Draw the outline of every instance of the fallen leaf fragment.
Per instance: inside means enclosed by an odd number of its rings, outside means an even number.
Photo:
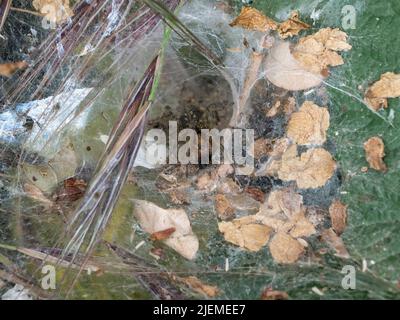
[[[330,116],[327,108],[320,107],[309,101],[305,101],[298,112],[293,113],[288,124],[287,132],[287,136],[293,140],[297,145],[322,145],[326,140],[326,134],[329,124]]]
[[[258,251],[268,242],[272,228],[264,225],[259,224],[255,221],[254,216],[247,216],[228,222],[220,222],[218,225],[220,232],[223,233],[225,240],[250,251]]]
[[[323,240],[335,251],[335,255],[342,258],[349,258],[350,256],[344,244],[342,239],[338,236],[332,228],[328,229],[325,229],[321,234]]]
[[[366,103],[376,111],[382,108],[387,108],[388,104],[387,99],[400,97],[400,74],[396,74],[392,72],[388,72],[383,74],[382,74],[380,79],[371,86],[367,91],[365,95],[365,99]]]
[[[220,291],[218,287],[205,284],[195,276],[188,276],[190,277],[182,278],[183,282],[193,290],[196,292],[206,296],[210,298],[213,298],[217,296]]]
[[[150,202],[142,200],[136,200],[134,203],[134,214],[138,221],[142,229],[146,232],[151,234],[168,229],[175,228],[175,232],[170,235],[167,239],[163,240],[165,244],[173,249],[186,258],[190,260],[194,259],[199,247],[199,243],[197,237],[193,232],[186,212],[182,209],[164,209]]]
[[[261,296],[261,300],[286,300],[288,299],[288,295],[287,293],[283,291],[273,290],[271,288],[267,288],[262,292]]]
[[[221,194],[217,194],[215,197],[215,207],[218,217],[222,220],[228,220],[234,217],[235,216],[233,207],[230,204],[225,195]]]
[[[314,225],[305,217],[304,212],[300,212],[291,218],[290,223],[294,226],[290,229],[289,233],[293,238],[308,237],[316,233],[316,231]]]
[[[167,239],[176,231],[176,229],[175,227],[171,227],[164,230],[158,231],[151,234],[150,239],[154,241],[159,241]]]
[[[341,56],[336,51],[349,51],[352,47],[347,42],[347,34],[339,29],[325,28],[318,31],[317,33],[301,38],[293,50],[293,56],[300,64],[304,69],[315,74],[322,75],[326,77],[328,73],[328,67],[342,65],[344,62]]]
[[[333,230],[339,235],[343,233],[346,227],[347,213],[347,206],[338,200],[334,200],[330,206],[329,208],[329,212],[331,220]]]
[[[10,77],[18,70],[26,68],[29,65],[24,61],[19,61],[17,62],[12,62],[0,64],[0,76]]]
[[[55,194],[55,199],[57,202],[62,201],[67,201],[72,202],[77,200],[83,197],[84,194],[87,186],[86,182],[83,180],[72,177],[63,181],[63,185],[61,189],[57,191],[56,196]]]
[[[329,179],[333,176],[336,168],[336,164],[329,152],[322,148],[310,149],[298,156],[297,155],[297,146],[292,144],[283,155],[281,160],[275,160],[271,162],[267,170],[267,174],[272,175],[277,175],[281,180],[288,181],[296,181],[297,185],[300,189],[317,188],[324,186]]]
[[[286,264],[290,264],[296,262],[304,252],[304,247],[295,239],[289,235],[282,232],[278,232],[272,239],[269,245],[271,254],[275,261],[279,263]]]
[[[298,35],[300,31],[305,30],[310,28],[310,25],[300,20],[298,11],[293,11],[289,19],[281,23],[278,28],[278,32],[281,38],[284,39],[297,35]]]
[[[38,12],[42,13],[49,22],[57,24],[60,24],[64,22],[69,18],[73,16],[73,12],[70,7],[69,0],[33,0],[32,5]]]
[[[288,188],[289,189],[283,189],[273,190],[269,195],[267,201],[262,205],[258,214],[261,215],[268,216],[275,215],[279,213],[283,212],[287,218],[291,218],[294,215],[302,211],[303,197],[299,194],[295,193],[293,190]]]
[[[231,27],[238,26],[251,30],[263,32],[267,32],[269,30],[276,30],[278,26],[276,22],[271,19],[267,17],[262,13],[256,9],[251,7],[243,7],[238,17],[235,18],[230,24]]]
[[[387,167],[383,160],[384,156],[385,156],[384,147],[384,143],[381,138],[377,137],[373,137],[369,139],[364,143],[364,148],[366,156],[366,159],[370,166],[372,168],[378,171],[385,172],[387,171]]]

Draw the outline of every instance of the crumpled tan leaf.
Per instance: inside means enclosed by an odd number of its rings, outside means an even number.
[[[225,240],[250,251],[259,251],[268,242],[272,229],[268,226],[257,223],[254,215],[252,216],[247,216],[234,220],[230,222],[220,222],[218,225],[220,232],[223,233]]]
[[[289,19],[281,23],[278,28],[278,32],[281,38],[284,39],[297,35],[298,35],[300,31],[305,30],[310,28],[310,25],[300,20],[298,11],[293,11]]]
[[[224,194],[217,194],[215,197],[215,209],[219,218],[222,220],[227,220],[234,217],[235,215],[234,209],[230,204],[230,203]]]
[[[387,171],[387,167],[383,160],[384,156],[385,156],[384,147],[384,143],[381,138],[377,137],[373,137],[369,139],[364,143],[364,148],[366,156],[366,160],[367,160],[371,168],[372,168],[378,171],[385,172]]]
[[[344,62],[341,56],[335,51],[348,51],[353,47],[347,43],[347,34],[339,29],[325,28],[314,34],[300,39],[298,43],[294,48],[292,53],[295,59],[307,70],[313,73],[325,76],[329,74],[328,66],[335,66],[342,65]]]
[[[251,7],[243,7],[239,16],[234,19],[230,24],[231,27],[238,26],[243,27],[243,28],[256,31],[265,32],[269,30],[276,30],[278,26],[276,22],[271,19],[267,17],[262,13],[256,9]]]
[[[73,11],[71,10],[69,0],[33,0],[32,4],[35,9],[39,12],[43,14],[49,21],[58,24],[65,22],[69,18],[73,16]]]
[[[393,98],[400,97],[400,74],[396,74],[392,72],[388,72],[383,74],[382,74],[380,79],[372,85],[370,87],[367,91],[365,95],[365,102],[372,108],[377,111],[382,108],[387,108],[388,105],[387,98]]]
[[[284,213],[287,218],[291,218],[295,214],[301,212],[302,208],[303,201],[303,197],[299,194],[295,193],[292,189],[288,188],[289,189],[282,189],[274,190],[269,194],[268,198],[263,205],[262,205],[258,214],[263,214],[261,215],[268,216],[275,215],[279,213]]]
[[[346,227],[347,213],[347,206],[342,203],[342,202],[338,200],[334,200],[330,206],[329,208],[329,212],[331,220],[333,230],[339,235],[343,233]]]
[[[304,252],[304,248],[302,244],[298,241],[289,235],[283,232],[278,232],[272,239],[269,245],[271,254],[275,261],[279,263],[286,264],[290,264],[296,262]]]
[[[199,243],[197,237],[193,232],[186,212],[182,209],[164,209],[150,202],[142,200],[136,200],[134,203],[134,214],[143,230],[148,233],[151,234],[173,228],[175,228],[175,230],[167,239],[163,240],[165,244],[173,249],[186,258],[190,260],[194,259],[199,247]]]
[[[326,140],[326,132],[329,126],[330,115],[327,108],[317,106],[317,105],[309,101],[305,101],[298,112],[293,113],[289,121],[287,131],[287,136],[293,140],[297,145],[322,145]]]
[[[297,153],[297,146],[292,144],[286,151],[280,160],[273,160],[268,167],[267,174],[277,176],[282,180],[287,181],[296,181],[297,185],[300,189],[317,188],[324,186],[326,183],[332,176],[336,168],[336,163],[329,152],[322,148],[310,149],[298,156]]]

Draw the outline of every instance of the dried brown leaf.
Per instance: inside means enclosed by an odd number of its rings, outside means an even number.
[[[264,202],[265,200],[265,193],[260,189],[256,187],[252,187],[248,186],[250,187],[246,187],[244,191],[249,194],[252,198],[260,202]]]
[[[219,229],[221,233],[223,233],[225,240],[250,251],[258,251],[268,242],[272,229],[267,226],[259,224],[255,221],[255,216],[247,216],[242,218],[236,219],[230,222],[222,222],[218,224]]]
[[[329,212],[331,220],[333,230],[339,235],[343,233],[346,227],[347,213],[347,206],[338,200],[334,200],[330,206],[329,208]]]
[[[281,160],[276,160],[272,161],[267,170],[267,174],[272,175],[277,175],[281,180],[288,181],[296,181],[297,185],[300,189],[317,188],[324,186],[328,180],[332,177],[337,165],[329,152],[322,148],[310,149],[300,155],[300,157],[297,156],[297,146],[292,144],[283,155]]]
[[[347,42],[347,34],[339,29],[325,28],[318,31],[317,33],[301,38],[293,50],[293,56],[300,64],[303,67],[307,70],[315,74],[319,74],[325,76],[328,74],[328,67],[342,65],[344,62],[341,56],[335,51],[349,51],[352,47]]]
[[[230,24],[231,27],[238,26],[243,27],[243,28],[262,32],[266,32],[269,30],[276,30],[278,26],[276,22],[271,19],[267,17],[255,8],[247,7],[243,7],[239,16],[234,19]]]
[[[376,82],[368,89],[366,93],[365,98],[366,103],[376,111],[383,107],[383,108],[387,108],[388,104],[387,103],[387,98],[393,98],[400,97],[400,74],[396,74],[392,72],[389,72],[382,74],[380,79]]]
[[[387,171],[387,167],[383,160],[384,156],[385,156],[384,147],[384,143],[381,138],[377,137],[373,137],[369,139],[364,143],[364,148],[366,156],[366,160],[367,160],[371,168],[372,168],[378,171],[385,172]]]
[[[304,252],[304,247],[295,239],[289,235],[283,232],[278,232],[272,239],[269,245],[271,254],[275,261],[279,263],[286,264],[290,264],[296,262]]]
[[[330,120],[328,109],[320,107],[309,101],[305,101],[298,112],[293,113],[288,124],[287,133],[288,137],[292,139],[297,145],[322,145],[326,140],[326,132],[329,126],[329,118]]]
[[[289,19],[281,23],[278,28],[278,32],[281,38],[284,39],[297,35],[298,35],[300,31],[305,30],[310,28],[310,25],[300,20],[298,11],[293,11]]]

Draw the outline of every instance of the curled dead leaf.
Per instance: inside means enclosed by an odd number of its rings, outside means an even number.
[[[346,227],[347,213],[347,206],[338,200],[334,200],[330,206],[329,208],[329,212],[331,220],[333,230],[339,235],[343,233]]]
[[[274,259],[277,263],[290,264],[296,262],[304,252],[304,247],[295,239],[289,235],[283,232],[278,232],[272,239],[269,245],[271,254]]]
[[[292,144],[283,155],[281,160],[275,160],[271,162],[267,170],[267,174],[276,175],[282,180],[287,181],[295,181],[300,189],[317,188],[324,186],[333,175],[336,168],[336,163],[329,152],[322,148],[310,149],[298,156],[297,155],[297,146]]]
[[[268,242],[272,229],[269,227],[264,225],[258,224],[255,220],[254,216],[247,216],[228,222],[222,222],[218,224],[219,229],[221,233],[223,233],[225,240],[250,251],[258,251]]]
[[[335,51],[349,51],[352,47],[347,42],[347,34],[339,29],[325,28],[318,31],[317,33],[301,38],[293,50],[293,56],[300,64],[304,69],[315,74],[326,76],[330,66],[335,66],[342,65],[344,62],[341,56]]]
[[[190,260],[194,259],[199,247],[199,243],[197,237],[193,232],[186,212],[182,209],[164,209],[159,207],[153,203],[142,200],[136,200],[134,203],[134,214],[143,230],[146,232],[151,234],[168,229],[175,228],[175,232],[170,235],[167,239],[163,240],[165,244],[173,249],[186,258]]]
[[[288,137],[292,139],[297,145],[322,145],[326,140],[326,132],[329,126],[330,115],[327,108],[323,108],[318,106],[312,102],[308,101],[305,101],[298,112],[293,113],[288,124],[287,133]]]
[[[384,156],[385,156],[384,147],[384,143],[382,139],[378,137],[373,137],[369,139],[364,143],[364,148],[366,156],[366,160],[367,160],[371,168],[372,168],[378,171],[385,172],[387,171],[387,167],[383,160]]]
[[[63,186],[56,192],[55,199],[57,202],[62,201],[66,201],[70,202],[75,201],[83,197],[84,194],[87,186],[86,182],[83,180],[72,177],[63,181]]]
[[[238,17],[235,18],[230,24],[231,27],[238,26],[243,27],[243,28],[256,31],[265,32],[269,30],[276,30],[278,26],[276,22],[266,16],[255,8],[245,6],[242,9]]]
[[[365,102],[372,108],[377,111],[381,108],[387,108],[388,105],[387,100],[389,98],[393,98],[400,97],[400,74],[396,74],[392,72],[389,72],[382,74],[380,79],[372,85],[370,87],[367,91],[365,95]]]
[[[300,20],[298,11],[293,11],[289,19],[281,23],[278,28],[278,32],[281,38],[284,39],[297,35],[298,35],[300,31],[305,30],[310,28],[310,25]]]

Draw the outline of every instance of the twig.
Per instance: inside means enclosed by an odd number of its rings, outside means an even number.
[[[44,17],[45,15],[39,12],[36,12],[31,10],[25,9],[14,7],[10,7],[10,10],[13,11],[24,13],[31,14],[37,16]]]

